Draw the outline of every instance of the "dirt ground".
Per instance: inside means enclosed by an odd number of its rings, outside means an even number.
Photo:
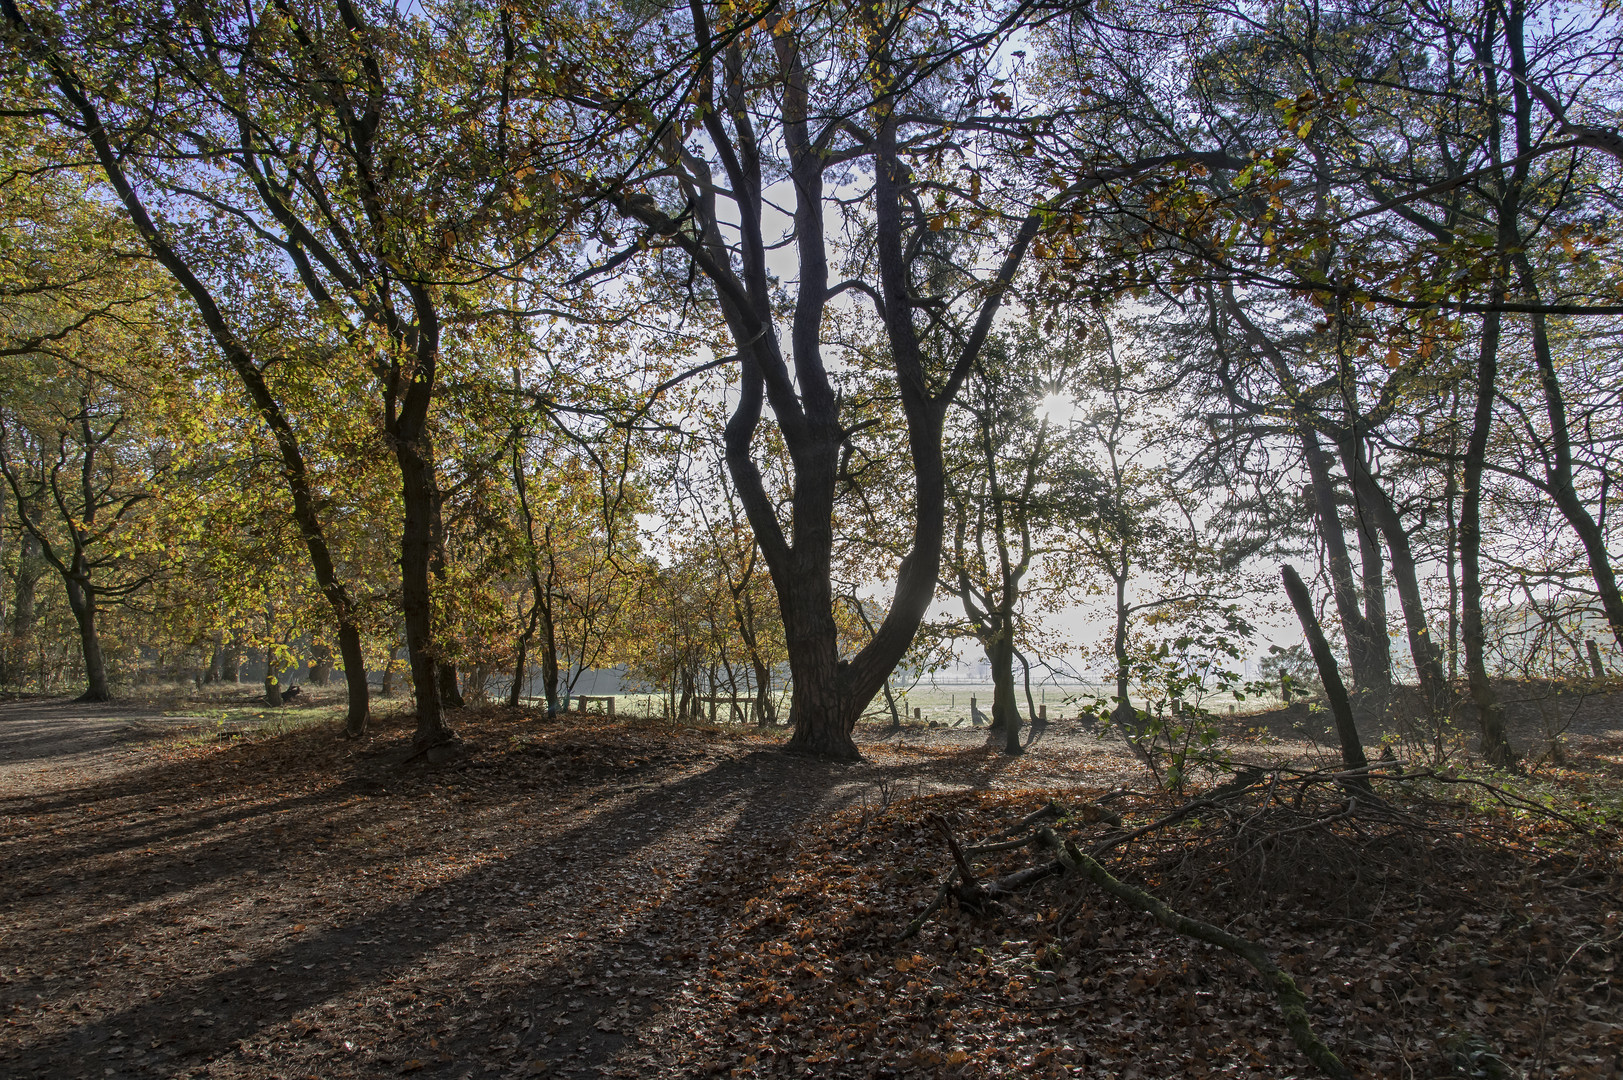
[[[409,757],[406,720],[384,717],[370,741],[345,743],[324,726],[261,738],[150,711],[31,701],[0,704],[0,1075],[20,1077],[379,1077],[791,1075],[797,1076],[1300,1075],[1306,1064],[1283,1042],[1261,991],[1193,990],[1213,963],[1127,914],[1100,916],[1076,960],[1046,975],[1032,966],[1048,899],[991,927],[949,911],[914,944],[897,945],[894,934],[929,898],[945,857],[927,817],[939,811],[965,830],[991,826],[1057,792],[1098,794],[1147,785],[1131,755],[1071,722],[1056,724],[1018,760],[984,750],[981,733],[960,729],[865,733],[862,765],[825,765],[784,756],[774,735],[680,731],[496,709],[459,714],[463,753],[439,767]],[[1619,924],[1616,867],[1560,855],[1562,872],[1582,896],[1545,952],[1589,948],[1559,971],[1523,964],[1542,1001],[1536,1064],[1548,1075],[1623,1076],[1612,959]],[[1117,1000],[1152,963],[1189,987],[1178,1000]],[[1438,1029],[1399,1056],[1405,1061],[1457,1061],[1460,1024]],[[1370,1076],[1399,1059],[1353,1021],[1353,1059]],[[1236,752],[1310,759],[1323,750],[1254,733]],[[1302,946],[1331,972],[1340,947]],[[1120,805],[1156,813],[1149,795],[1127,794]],[[1595,755],[1620,747],[1599,723]],[[1155,997],[1162,980],[1138,979],[1133,993]],[[1568,970],[1591,980],[1571,989]]]

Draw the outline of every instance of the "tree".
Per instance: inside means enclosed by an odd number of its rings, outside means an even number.
[[[154,572],[123,555],[132,518],[155,493],[167,464],[160,455],[143,461],[147,447],[132,439],[132,418],[117,400],[91,383],[81,383],[76,401],[48,400],[25,412],[12,401],[10,408],[0,407],[0,469],[23,526],[42,557],[61,577],[78,628],[87,688],[78,701],[108,701],[112,697],[97,619],[105,605],[127,597],[150,583]]]
[[[625,238],[628,254],[650,245],[682,252],[713,291],[736,350],[738,402],[725,428],[728,468],[777,590],[794,680],[791,751],[855,759],[851,728],[910,645],[935,590],[945,525],[941,435],[947,409],[968,375],[1038,234],[1060,211],[1105,185],[1164,166],[1166,154],[1123,162],[1116,153],[1060,164],[1061,177],[1018,168],[1040,127],[1021,118],[982,114],[983,103],[1004,101],[997,52],[1024,13],[1018,5],[963,24],[933,23],[921,12],[809,4],[793,10],[698,6],[623,13],[624,53],[660,57],[662,78],[598,94],[627,131],[611,185],[584,175],[578,182],[611,202],[637,233]],[[914,498],[891,603],[868,643],[852,656],[841,657],[831,574],[840,463],[851,432],[822,335],[834,301],[849,292],[866,298],[883,328],[907,439]],[[767,406],[794,466],[792,504],[781,512],[762,483],[757,440]],[[851,214],[840,281],[829,264],[830,215],[858,205],[872,210]],[[781,236],[774,232],[769,185],[781,179],[792,214]],[[778,252],[793,252],[797,280],[785,296],[773,282]],[[982,182],[994,173],[1000,182],[995,196]]]
[[[1073,529],[1096,512],[1099,486],[1081,441],[1055,430],[1051,410],[1072,408],[1085,394],[1083,381],[1089,326],[1083,319],[1025,321],[1010,333],[994,335],[974,365],[949,420],[947,488],[952,535],[945,554],[941,588],[961,604],[968,629],[987,655],[994,687],[989,735],[1009,754],[1021,753],[1021,717],[1015,694],[1014,657],[1033,639],[1032,609],[1075,594],[1067,575],[1054,570],[1066,564]]]
[[[508,10],[493,19],[466,5],[396,7],[348,0],[316,0],[260,12],[210,4],[173,12],[143,9],[106,20],[92,7],[28,13],[9,0],[4,8],[12,32],[52,90],[51,119],[84,138],[152,256],[180,282],[277,443],[313,567],[336,616],[350,690],[350,730],[365,726],[363,658],[354,600],[336,572],[297,432],[275,378],[284,357],[269,350],[253,314],[230,302],[231,258],[251,251],[262,274],[303,297],[310,323],[346,347],[351,378],[373,382],[372,404],[397,463],[401,487],[401,592],[417,707],[419,744],[451,739],[440,704],[456,678],[435,638],[432,581],[445,575],[444,533],[430,413],[443,365],[442,348],[448,325],[478,309],[476,281],[488,279],[494,254],[487,237],[499,231],[513,250],[526,247],[546,204],[541,180],[525,162],[536,131],[516,96],[518,15]],[[190,229],[188,214],[216,222],[216,228]]]

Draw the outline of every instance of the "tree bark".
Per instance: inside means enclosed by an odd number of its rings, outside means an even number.
[[[85,671],[86,691],[75,700],[82,702],[103,702],[111,700],[111,696],[96,621],[98,615],[94,589],[88,581],[88,573],[76,567],[75,572],[63,576],[67,597],[78,628]]]
[[[312,686],[326,687],[330,685],[333,666],[333,657],[330,648],[324,644],[317,644],[312,647],[313,652],[309,681]]]
[[[403,518],[401,548],[402,607],[416,712],[415,746],[423,747],[451,741],[454,736],[444,719],[441,699],[439,662],[434,645],[434,616],[430,584],[433,549],[431,510],[434,496],[431,469],[416,441],[402,431],[396,438],[396,459],[402,479]],[[409,433],[420,438],[420,430]]]
[[[756,700],[755,704],[757,725],[764,728],[773,726],[775,722],[770,692],[771,674],[770,670],[758,654],[752,650],[751,659],[755,681]]]
[[[513,675],[507,703],[511,707],[518,707],[525,686],[528,664],[528,646],[537,629],[540,611],[539,603],[533,600],[525,631],[519,637],[516,643]]]
[[[443,592],[447,578],[447,556],[443,515],[443,496],[434,473],[433,456],[425,452],[431,498],[429,510],[431,543],[429,570],[432,580]],[[434,619],[436,662],[441,707],[465,708],[465,701],[460,687],[457,663],[446,650],[445,633],[448,623],[448,611],[440,610]],[[441,609],[448,607],[449,598],[442,598]],[[422,441],[426,451],[427,439]]]
[[[1127,648],[1127,630],[1130,611],[1126,598],[1126,576],[1118,575],[1115,579],[1115,613],[1113,643],[1113,653],[1115,661],[1116,703],[1112,713],[1112,720],[1127,738],[1138,738],[1144,733],[1137,710],[1131,706],[1129,697],[1131,666]]]

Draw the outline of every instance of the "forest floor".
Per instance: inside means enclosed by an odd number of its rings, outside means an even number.
[[[1111,835],[1110,811],[1141,827],[1184,802],[1155,788],[1124,746],[1062,721],[1012,760],[964,728],[864,732],[862,764],[828,765],[784,756],[781,733],[684,729],[491,707],[454,713],[463,749],[441,766],[410,758],[408,717],[381,715],[368,741],[340,741],[329,710],[256,722],[252,704],[181,703],[197,715],[19,700],[0,704],[0,1075],[11,1077],[329,1078],[538,1076],[1139,1077],[1311,1075],[1258,977],[1233,955],[1184,939],[1075,879],[1048,879],[978,915],[950,904],[906,942],[898,934],[931,901],[951,864],[942,828],[966,845],[1011,836],[1052,798],[1078,811],[1058,825],[1085,847]],[[1116,876],[1151,889],[1179,910],[1263,943],[1305,990],[1314,1027],[1360,1077],[1623,1077],[1623,867],[1623,714],[1608,697],[1557,709],[1569,731],[1564,761],[1493,780],[1572,819],[1504,807],[1459,768],[1430,780],[1383,781],[1376,799],[1281,772],[1241,800],[1215,804],[1100,856]],[[1238,760],[1308,769],[1327,763],[1308,714],[1234,718],[1228,746]],[[975,864],[985,879],[1043,861],[1028,850],[1002,850]]]

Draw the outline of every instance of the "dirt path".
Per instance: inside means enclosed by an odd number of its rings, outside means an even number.
[[[21,699],[0,701],[0,796],[39,794],[117,774],[138,764],[141,744],[199,728],[198,718],[165,715],[157,709],[119,703],[86,704],[67,699]]]

